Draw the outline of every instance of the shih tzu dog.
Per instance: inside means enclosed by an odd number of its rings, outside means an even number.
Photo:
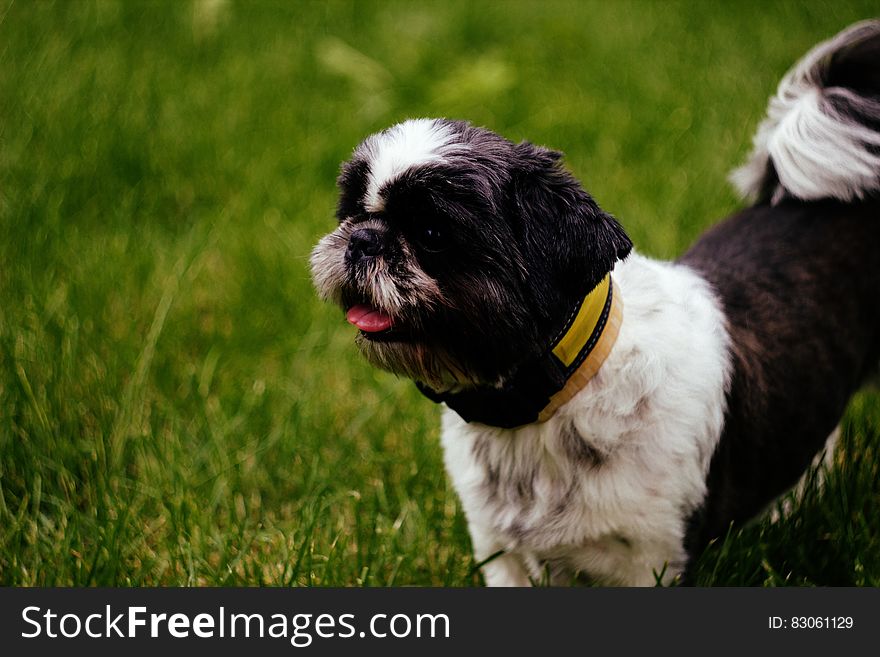
[[[756,135],[750,161],[733,175],[738,188],[755,203],[711,229],[676,262],[659,262],[637,254],[623,229],[560,164],[561,154],[526,142],[515,144],[483,128],[445,119],[408,120],[370,137],[358,146],[339,177],[338,227],[320,241],[310,258],[319,295],[338,304],[357,330],[356,346],[373,365],[413,379],[428,398],[443,405],[442,436],[447,469],[465,510],[475,551],[489,585],[528,585],[537,578],[565,584],[579,578],[612,585],[646,585],[677,580],[711,539],[753,517],[794,484],[831,439],[850,396],[880,364],[880,20],[859,23],[810,51],[784,78]]]

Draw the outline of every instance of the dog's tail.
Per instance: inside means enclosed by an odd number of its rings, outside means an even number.
[[[746,164],[732,173],[731,180],[744,197],[754,200],[776,202],[787,196],[808,200],[835,198],[848,201],[880,192],[880,20],[867,20],[851,26],[829,40],[814,47],[783,77],[754,138],[754,148]]]

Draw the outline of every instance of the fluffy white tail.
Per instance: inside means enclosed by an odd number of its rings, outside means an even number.
[[[834,198],[848,201],[880,191],[880,20],[868,20],[854,25],[813,48],[782,78],[775,96],[770,99],[767,113],[754,138],[754,148],[746,164],[732,173],[731,180],[746,199],[777,201],[788,195],[807,200]]]

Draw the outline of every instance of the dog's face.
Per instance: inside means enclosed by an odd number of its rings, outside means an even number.
[[[425,383],[437,390],[500,383],[520,362],[543,351],[569,309],[629,252],[632,245],[618,224],[599,208],[559,163],[560,154],[526,143],[514,144],[489,131],[461,122],[422,119],[407,121],[366,139],[343,167],[339,180],[338,227],[318,243],[311,256],[313,278],[320,296],[341,306],[350,322],[360,329],[356,344],[371,364]]]

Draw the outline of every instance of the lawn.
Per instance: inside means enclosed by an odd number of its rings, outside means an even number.
[[[565,150],[568,164],[602,205],[618,216],[643,254],[676,257],[703,229],[740,206],[724,178],[743,159],[766,102],[783,72],[814,43],[877,11],[876,0],[781,3],[649,2],[105,2],[0,0],[0,585],[477,585],[464,518],[442,468],[437,410],[406,381],[373,370],[359,359],[341,312],[316,300],[307,269],[309,249],[333,224],[337,167],[363,136],[409,116],[466,117],[516,140],[525,139]],[[697,581],[707,585],[880,585],[880,394],[866,391],[855,399],[845,419],[843,443],[824,488],[812,487],[785,520],[757,522],[713,546],[699,564]]]

